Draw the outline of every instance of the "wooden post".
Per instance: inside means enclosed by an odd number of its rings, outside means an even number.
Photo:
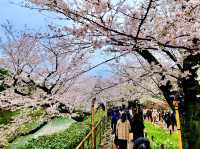
[[[178,133],[178,139],[179,149],[183,149],[182,140],[181,128],[180,124],[179,109],[179,101],[175,98],[173,103],[175,107],[176,116],[176,120]]]
[[[102,133],[102,129],[103,125],[102,127],[103,123],[103,120],[101,120],[100,125],[100,133],[99,131],[100,135],[99,134],[100,138],[100,145],[101,143]],[[103,129],[103,131],[104,131],[104,130]]]
[[[94,106],[96,98],[93,98],[92,101],[91,109],[92,111],[92,145],[93,149],[96,149],[96,145],[95,136],[95,123],[94,122],[95,110]]]

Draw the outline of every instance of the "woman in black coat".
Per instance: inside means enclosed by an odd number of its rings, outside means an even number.
[[[133,139],[135,140],[140,137],[144,137],[144,127],[145,129],[144,125],[143,120],[139,114],[140,113],[135,113],[133,118],[131,122],[131,129],[133,133],[134,138]]]

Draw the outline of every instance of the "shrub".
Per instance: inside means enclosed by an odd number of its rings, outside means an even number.
[[[2,124],[6,125],[8,123],[12,120],[13,120],[13,118],[17,116],[19,113],[19,111],[0,111],[0,126]]]
[[[91,129],[91,116],[89,116],[85,121],[81,122],[77,122],[73,124],[67,129],[64,131],[60,133],[55,134],[48,136],[42,136],[36,139],[33,139],[29,141],[29,143],[24,146],[23,149],[72,149],[76,147],[81,141],[89,132]],[[105,112],[100,111],[95,114],[95,123],[97,123],[105,114]]]

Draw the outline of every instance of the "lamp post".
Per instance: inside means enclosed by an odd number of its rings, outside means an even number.
[[[173,102],[174,108],[175,106],[176,118],[177,125],[178,135],[178,139],[179,149],[183,149],[182,141],[181,128],[180,124],[179,109],[179,102],[176,96],[175,97]]]

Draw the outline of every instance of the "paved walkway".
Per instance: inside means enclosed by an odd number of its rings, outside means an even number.
[[[104,135],[104,136],[102,140],[102,142],[100,146],[100,149],[117,149],[117,148],[113,142],[114,140],[114,134],[113,136],[111,128],[108,128],[108,129]],[[133,149],[133,145],[130,141],[128,144],[128,148],[126,149]]]
[[[114,135],[113,137],[111,128],[108,128],[103,137],[102,142],[100,146],[100,149],[112,149],[112,145],[113,141],[114,137],[113,139]]]

